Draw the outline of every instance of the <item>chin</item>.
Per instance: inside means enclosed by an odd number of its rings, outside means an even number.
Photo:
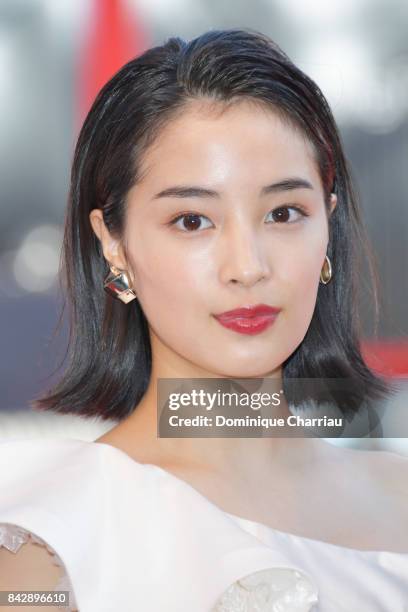
[[[242,366],[238,368],[235,366],[228,369],[223,368],[223,372],[216,376],[223,378],[263,378],[269,376],[279,365],[272,368],[268,367],[264,369],[256,368],[247,366],[247,367]]]

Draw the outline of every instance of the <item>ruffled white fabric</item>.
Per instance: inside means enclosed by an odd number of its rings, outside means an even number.
[[[233,583],[224,593],[214,608],[212,612],[308,612],[316,608],[314,604],[318,602],[317,590],[303,573],[287,568],[272,568],[253,573]]]

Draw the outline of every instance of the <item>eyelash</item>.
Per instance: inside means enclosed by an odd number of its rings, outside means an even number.
[[[270,211],[269,211],[268,215],[275,212],[280,210],[291,209],[295,210],[300,213],[303,218],[310,216],[303,207],[299,206],[295,206],[283,205],[285,206],[280,206]],[[176,224],[180,220],[190,215],[194,217],[203,217],[209,219],[206,216],[192,211],[188,211],[178,215],[167,224],[171,226]],[[181,229],[180,231],[184,233],[195,233],[201,230],[200,229],[192,230]],[[281,223],[276,221],[270,224],[276,224],[289,225],[299,222],[297,221],[287,222]],[[204,229],[210,229],[209,227]]]

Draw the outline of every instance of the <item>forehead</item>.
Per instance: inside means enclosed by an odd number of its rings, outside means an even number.
[[[146,183],[168,179],[187,180],[221,185],[229,179],[239,180],[241,184],[249,185],[275,178],[296,175],[302,176],[315,184],[319,183],[320,179],[312,145],[301,131],[280,117],[278,113],[272,109],[251,101],[238,101],[226,108],[219,103],[195,100],[182,109],[176,117],[169,121],[143,156],[142,165]]]

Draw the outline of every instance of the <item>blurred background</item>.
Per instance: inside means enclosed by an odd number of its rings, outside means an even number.
[[[377,266],[380,289],[380,314],[378,322],[374,316],[373,297],[367,289],[361,303],[364,354],[369,365],[394,381],[397,391],[386,406],[389,411],[408,421],[408,171],[408,3],[404,0],[309,0],[123,0],[0,0],[0,166],[1,196],[0,245],[0,438],[47,436],[74,437],[93,440],[116,423],[32,411],[27,402],[46,390],[62,373],[57,368],[65,354],[67,335],[66,319],[62,321],[61,333],[53,340],[62,302],[57,276],[71,160],[81,121],[100,87],[130,58],[174,35],[189,39],[209,29],[249,27],[271,36],[303,71],[316,81],[328,99],[340,127],[346,154],[352,167]],[[364,448],[385,449],[408,454],[408,440],[404,437],[331,440],[335,443]],[[365,273],[360,280],[365,287]]]

